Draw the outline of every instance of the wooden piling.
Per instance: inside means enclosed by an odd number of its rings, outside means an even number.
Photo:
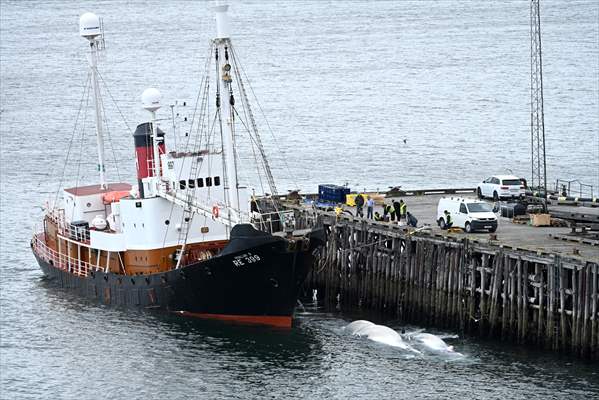
[[[391,229],[379,224],[346,218],[330,218],[325,225],[326,242],[306,283],[308,293],[315,288],[328,307],[339,307],[343,310],[360,307],[364,310],[375,310],[399,318],[403,321],[452,329],[482,336],[497,337],[522,343],[535,343],[548,349],[569,351],[587,358],[599,359],[599,295],[599,264],[589,261],[582,262],[577,258],[565,258],[557,254],[534,253],[519,249],[503,248],[485,242],[453,239],[424,233],[408,234],[395,226]],[[309,226],[309,221],[304,221],[301,226]]]

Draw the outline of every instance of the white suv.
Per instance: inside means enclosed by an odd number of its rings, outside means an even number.
[[[495,202],[503,198],[511,198],[520,197],[525,195],[525,188],[521,179],[516,176],[510,175],[497,175],[484,180],[484,181],[477,186],[477,194],[480,199],[485,197],[492,198]]]

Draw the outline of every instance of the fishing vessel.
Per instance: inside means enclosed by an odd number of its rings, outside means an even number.
[[[33,253],[45,276],[62,287],[105,304],[157,309],[192,317],[210,318],[290,328],[301,287],[311,267],[314,254],[322,244],[322,230],[294,230],[293,212],[283,210],[278,202],[277,191],[245,87],[245,76],[241,71],[229,32],[228,5],[215,6],[217,35],[211,42],[192,123],[186,147],[169,151],[166,132],[160,127],[161,94],[157,89],[149,88],[142,93],[142,105],[148,112],[149,120],[138,125],[132,134],[136,160],[137,180],[133,183],[108,181],[105,164],[103,124],[105,119],[98,75],[98,54],[103,48],[103,31],[101,20],[90,12],[80,17],[80,35],[89,41],[89,93],[93,93],[98,159],[99,182],[83,186],[60,188],[55,202],[44,207],[43,227],[34,233],[31,243]],[[247,168],[240,156],[239,138],[247,134],[258,161],[258,173],[263,174],[269,192],[257,195],[255,189],[241,183],[240,171]]]

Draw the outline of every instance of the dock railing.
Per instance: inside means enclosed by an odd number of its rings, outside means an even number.
[[[594,197],[595,193],[593,185],[583,183],[578,180],[569,180],[557,179],[555,185],[555,192],[564,197],[589,198],[591,201]]]

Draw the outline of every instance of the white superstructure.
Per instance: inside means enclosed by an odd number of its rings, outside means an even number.
[[[146,89],[141,96],[142,105],[150,114],[150,122],[139,125],[134,135],[137,155],[138,187],[122,183],[107,185],[104,173],[104,148],[102,136],[102,110],[97,79],[97,52],[102,39],[101,21],[95,14],[87,13],[80,17],[80,34],[91,42],[90,65],[95,96],[100,180],[99,185],[65,189],[63,193],[64,211],[58,218],[61,225],[67,227],[89,226],[89,247],[112,251],[149,250],[195,243],[228,240],[230,229],[236,224],[251,222],[250,209],[250,195],[247,188],[238,183],[238,157],[236,153],[236,115],[233,83],[234,75],[229,23],[226,4],[214,7],[216,13],[217,36],[212,42],[217,73],[216,84],[213,88],[216,98],[215,124],[218,142],[205,142],[202,148],[184,152],[168,151],[164,139],[165,133],[159,129],[158,115],[161,105],[161,93],[155,88]]]

